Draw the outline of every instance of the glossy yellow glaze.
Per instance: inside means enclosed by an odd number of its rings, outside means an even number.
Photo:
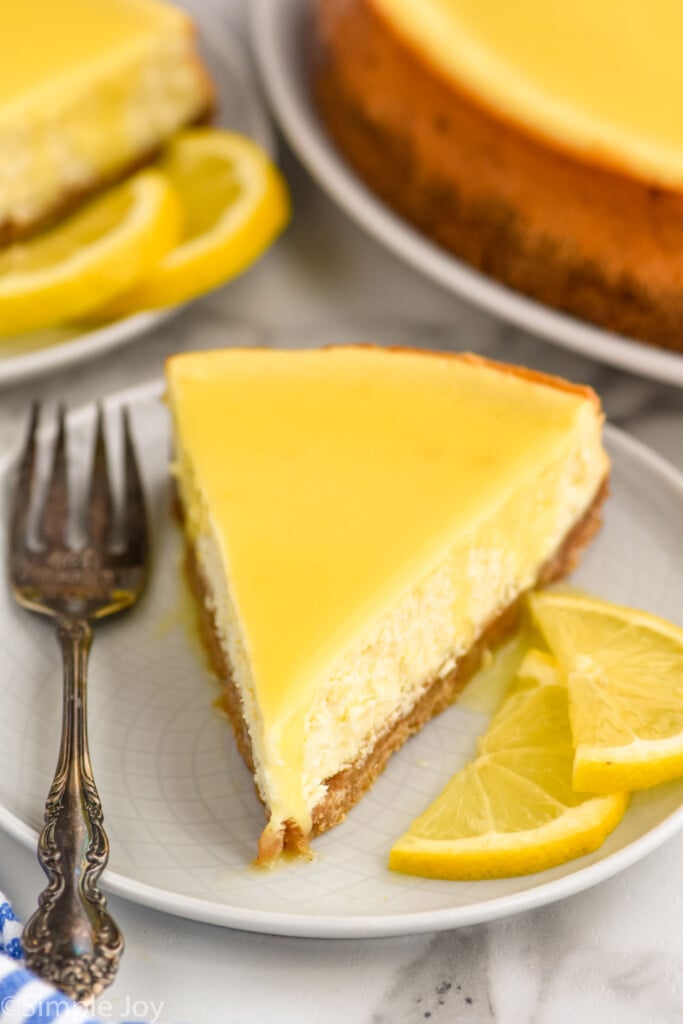
[[[180,10],[153,0],[55,0],[7,0],[0,4],[0,106],[22,99],[36,89],[45,90],[44,99],[50,105],[58,105],[60,80],[66,87],[73,78],[89,73],[97,74],[103,63],[116,58],[124,50],[132,51],[157,36],[159,32],[174,31],[188,25],[188,19]]]
[[[679,98],[683,90],[683,8],[677,0],[513,0],[370,0],[436,67],[503,115],[563,148],[568,148],[589,159],[617,167],[644,180],[683,187],[683,121],[679,113]]]

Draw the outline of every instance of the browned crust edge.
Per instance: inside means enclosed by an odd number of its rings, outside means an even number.
[[[371,0],[316,0],[314,94],[325,124],[338,148],[378,195],[431,238],[484,273],[540,301],[615,332],[683,352],[683,194],[639,183],[623,174],[561,152],[500,119],[437,73],[383,16]]]
[[[430,719],[450,705],[479,666],[484,652],[512,632],[518,620],[521,602],[519,598],[486,627],[474,645],[447,675],[437,678],[429,685],[410,710],[381,736],[363,760],[339,772],[325,781],[326,795],[313,811],[312,831],[307,835],[290,819],[278,836],[264,830],[259,844],[258,863],[265,865],[272,863],[283,850],[306,855],[309,840],[339,823],[371,786],[384,769],[392,753],[397,750]],[[217,631],[213,615],[207,606],[208,587],[200,569],[191,541],[187,538],[185,553],[186,575],[197,601],[200,630],[215,672],[225,683],[224,706],[230,718],[238,748],[249,770],[254,774],[254,761],[250,735],[243,715],[241,698]],[[602,521],[601,509],[609,490],[606,478],[583,517],[571,530],[557,551],[542,568],[536,585],[545,585],[567,575],[576,565],[582,551],[599,529]],[[182,519],[182,507],[176,498],[176,511]]]

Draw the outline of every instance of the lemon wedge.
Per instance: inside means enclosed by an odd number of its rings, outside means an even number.
[[[240,135],[214,129],[196,129],[182,132],[167,146],[160,168],[175,189],[182,203],[184,230],[178,245],[164,256],[147,277],[105,311],[107,316],[121,316],[137,311],[185,302],[233,278],[252,264],[272,242],[287,222],[289,215],[288,192],[282,176],[267,156],[255,143]]]
[[[0,335],[10,335],[63,323],[81,317],[131,286],[150,271],[176,242],[180,231],[180,207],[173,188],[166,177],[157,170],[144,170],[132,176],[122,184],[108,191],[50,230],[24,243],[17,243],[0,251]]]
[[[627,808],[628,796],[624,793],[596,796],[577,793],[572,787],[573,748],[568,711],[567,690],[557,663],[546,652],[530,651],[520,665],[517,680],[479,743],[476,759],[453,777],[441,794],[396,843],[390,852],[389,867],[401,872],[435,878],[467,880],[488,879],[538,872],[595,850],[618,824]]]
[[[569,696],[569,712],[575,748],[573,783],[576,789],[600,793],[624,789],[640,789],[683,776],[683,629],[655,616],[588,597],[548,592],[535,594],[530,600],[531,613],[566,674]]]

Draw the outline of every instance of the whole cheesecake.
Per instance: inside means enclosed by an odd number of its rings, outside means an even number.
[[[340,821],[383,769],[392,752],[455,698],[487,647],[512,627],[520,598],[528,589],[567,573],[598,526],[609,468],[601,437],[603,415],[593,391],[476,357],[363,347],[304,351],[231,350],[181,354],[167,363],[167,397],[173,423],[175,477],[186,537],[191,577],[215,667],[227,684],[226,703],[237,739],[268,815],[257,859],[270,864],[285,849],[304,853],[311,838]]]
[[[629,0],[576,0],[562,4],[525,0],[315,0],[315,93],[323,118],[342,152],[378,194],[436,241],[486,274],[536,299],[616,332],[683,352],[683,127],[679,99],[683,92],[683,8],[677,0]]]
[[[206,116],[213,104],[213,89],[196,49],[193,24],[185,13],[170,4],[149,0],[0,0],[0,244],[25,237],[69,210],[99,188],[154,157],[162,146],[177,130]]]

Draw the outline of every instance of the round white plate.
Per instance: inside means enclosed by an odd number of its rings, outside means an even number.
[[[240,132],[253,138],[269,152],[273,152],[273,136],[253,75],[234,39],[230,22],[204,0],[184,0],[182,5],[191,12],[197,24],[201,52],[216,87],[218,108],[216,122],[220,126]],[[0,339],[0,386],[62,369],[72,364],[101,355],[113,348],[123,345],[164,322],[182,307],[138,314],[89,331],[76,327],[41,331],[19,337]]]
[[[171,515],[167,475],[169,429],[160,384],[113,397],[107,408],[114,457],[118,438],[116,409],[123,400],[130,404],[150,505],[154,554],[150,586],[141,604],[128,614],[98,627],[91,659],[90,698],[91,750],[111,844],[110,865],[104,879],[105,888],[135,901],[197,920],[260,932],[319,937],[366,937],[452,928],[497,918],[554,901],[593,885],[632,864],[666,840],[683,824],[683,781],[636,795],[624,819],[599,851],[555,869],[527,877],[469,883],[433,881],[391,873],[385,865],[391,844],[472,754],[476,737],[486,728],[486,715],[463,700],[430,723],[395,755],[382,777],[342,824],[315,841],[316,859],[265,871],[250,867],[264,818],[249,775],[236,750],[229,724],[213,704],[221,693],[194,630],[194,609],[181,576],[181,531]],[[660,458],[612,428],[607,435],[614,464],[613,493],[607,507],[605,528],[587,553],[574,582],[592,592],[683,622],[683,569],[672,553],[683,550],[683,479]],[[0,826],[33,848],[56,759],[60,714],[60,665],[51,623],[15,607],[4,583],[0,594]],[[92,435],[93,409],[83,410],[70,418],[70,448],[75,465],[82,464]],[[13,458],[6,454],[0,462],[0,493],[5,495]],[[6,506],[0,504],[0,550],[5,550]]]
[[[611,333],[540,304],[484,276],[439,247],[397,215],[370,190],[343,159],[328,136],[310,97],[308,57],[311,44],[312,0],[251,0],[252,38],[261,74],[273,109],[289,142],[315,179],[344,210],[380,242],[421,272],[483,309],[537,335],[587,356],[650,378],[683,386],[683,356]]]

